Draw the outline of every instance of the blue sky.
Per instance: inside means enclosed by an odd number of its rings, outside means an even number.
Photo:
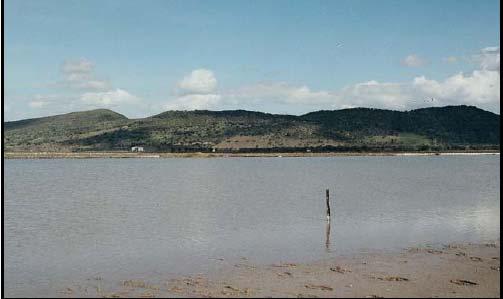
[[[98,108],[109,108],[131,117],[141,117],[172,109],[186,110],[197,109],[246,109],[277,113],[300,114],[319,109],[336,109],[360,106],[404,110],[434,105],[468,104],[499,113],[499,40],[500,1],[397,1],[313,1],[301,0],[279,1],[105,1],[44,1],[6,0],[4,4],[5,74],[5,118],[10,120]]]

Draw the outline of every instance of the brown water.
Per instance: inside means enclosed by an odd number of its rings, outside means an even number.
[[[311,261],[338,254],[349,254],[369,250],[395,250],[419,244],[496,240],[500,234],[500,156],[480,156],[269,158],[161,159],[99,159],[5,160],[4,203],[5,296],[64,296],[58,292],[70,285],[83,285],[99,276],[105,284],[115,285],[123,279],[161,280],[173,275],[213,271],[222,265],[217,259],[223,258],[230,263],[244,257],[255,263],[268,263],[284,261]],[[331,191],[332,219],[328,241],[325,214],[325,191],[328,187]]]

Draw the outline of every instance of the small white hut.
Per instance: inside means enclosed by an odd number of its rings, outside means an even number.
[[[133,146],[132,148],[131,146],[131,151],[134,152],[144,152],[144,148],[141,146]]]

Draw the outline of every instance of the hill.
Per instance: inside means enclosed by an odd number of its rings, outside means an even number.
[[[449,106],[419,109],[403,112],[377,109],[361,108],[312,112],[301,116],[279,115],[241,110],[223,111],[169,111],[146,118],[130,119],[113,111],[102,109],[4,123],[4,144],[6,151],[62,151],[129,150],[132,145],[142,145],[149,151],[183,152],[192,151],[271,151],[344,151],[349,150],[366,151],[437,150],[454,149],[499,149],[500,135],[500,116],[471,106]]]

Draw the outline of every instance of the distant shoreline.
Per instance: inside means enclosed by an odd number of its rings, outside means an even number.
[[[329,152],[319,153],[305,152],[283,153],[205,153],[201,152],[185,153],[166,153],[146,152],[142,153],[124,152],[4,152],[4,159],[63,159],[67,158],[74,159],[105,158],[221,158],[244,157],[335,157],[358,156],[434,156],[438,155],[443,156],[451,156],[456,155],[460,156],[475,155],[499,155],[501,151],[489,150],[483,151],[459,151],[437,152]]]

